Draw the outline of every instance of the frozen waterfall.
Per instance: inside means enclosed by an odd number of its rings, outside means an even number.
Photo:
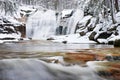
[[[26,25],[26,28],[27,32],[26,30],[27,34],[26,32],[28,38],[37,39],[42,39],[52,36],[50,35],[55,35],[56,31],[57,24],[56,21],[55,11],[49,10],[45,11],[37,11],[36,13],[29,17],[29,18]]]
[[[76,30],[77,23],[83,18],[84,14],[84,12],[82,10],[78,9],[76,9],[71,16],[64,18],[63,17],[60,13],[59,11],[58,15],[55,11],[52,10],[40,11],[39,10],[34,14],[29,17],[26,25],[26,29],[27,31],[26,30],[27,34],[26,32],[28,38],[37,39],[46,39],[54,35],[61,35],[70,34],[74,34]],[[67,13],[63,13],[66,15],[68,15],[68,12],[65,12]],[[65,34],[61,34],[61,30],[63,33],[63,30]],[[59,24],[60,21],[64,22],[61,24]],[[66,29],[66,30],[63,29],[67,28]],[[62,20],[60,19],[63,18]],[[60,28],[61,27],[63,28]]]
[[[75,32],[76,27],[78,22],[83,18],[84,14],[84,12],[82,10],[78,9],[77,9],[70,19],[67,26],[67,34],[74,34]]]

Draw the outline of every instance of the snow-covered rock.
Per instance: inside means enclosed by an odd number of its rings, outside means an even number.
[[[71,9],[64,9],[62,12],[62,18],[66,18],[72,16],[73,12],[73,10]]]
[[[66,40],[66,43],[97,43],[94,41],[89,40],[88,35],[84,36],[80,36],[79,34],[71,34],[71,35],[57,36],[52,37],[55,39],[51,41],[56,42],[63,42],[63,44]]]
[[[78,22],[80,23],[78,24],[85,23],[90,19],[93,17],[90,15],[86,15],[88,16],[83,17],[83,19]]]
[[[20,35],[14,33],[12,34],[0,34],[0,43],[9,42],[15,42],[19,41],[20,37]]]
[[[20,13],[24,15],[29,15],[34,13],[37,9],[32,6],[20,6]]]

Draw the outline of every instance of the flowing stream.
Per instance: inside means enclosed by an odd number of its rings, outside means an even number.
[[[27,36],[28,38],[37,39],[42,39],[50,36],[51,35],[55,35],[56,33],[56,26],[57,28],[56,20],[55,11],[49,10],[45,11],[38,11],[30,17],[29,18],[27,22],[27,26],[26,24],[27,28],[26,31],[27,29],[26,33],[27,31]]]
[[[33,40],[35,41],[23,41],[16,43],[7,43],[1,44],[0,49],[0,70],[0,80],[111,80],[103,77],[101,77],[97,74],[96,73],[97,66],[94,65],[88,62],[88,64],[85,63],[84,66],[79,65],[67,65],[69,66],[60,63],[46,62],[45,59],[54,57],[55,58],[62,59],[62,58],[61,53],[62,55],[65,53],[79,51],[79,50],[83,52],[82,50],[86,51],[87,50],[88,50],[91,51],[93,47],[94,48],[102,50],[102,49],[99,48],[113,48],[113,46],[109,45],[105,45],[87,44],[69,44],[55,43],[48,41],[39,41]],[[106,73],[105,75],[107,76],[108,74]],[[110,79],[113,80],[117,80],[115,79]],[[104,49],[103,52],[105,52]],[[108,53],[110,52],[108,51],[107,51]],[[85,48],[86,50],[84,50]],[[94,52],[93,50],[92,52]],[[98,52],[100,52],[99,50]],[[58,57],[56,57],[57,55]],[[60,55],[61,57],[59,57]],[[118,50],[119,52],[119,49]]]
[[[77,66],[67,67],[59,65],[46,63],[42,61],[35,59],[12,59],[10,60],[1,60],[0,63],[0,80],[94,80],[92,79],[97,80],[103,80],[103,79],[99,77],[89,68],[88,67],[84,68]]]

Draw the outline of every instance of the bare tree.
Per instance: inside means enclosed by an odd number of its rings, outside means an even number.
[[[115,7],[117,12],[119,12],[119,0],[115,0]]]
[[[0,9],[3,13],[4,10],[6,16],[6,14],[8,14],[12,15],[17,9],[17,7],[16,2],[15,2],[11,0],[0,0]]]
[[[115,13],[115,9],[114,0],[110,0],[111,4],[111,10],[110,10],[112,18],[113,24],[117,23],[116,22],[116,20],[115,17],[116,19]]]

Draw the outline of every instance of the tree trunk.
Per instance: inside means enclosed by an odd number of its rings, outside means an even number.
[[[108,7],[109,4],[107,0],[104,0],[104,6],[105,4],[104,11],[104,18],[108,18],[108,11],[109,5]]]
[[[117,0],[115,0],[115,7],[117,12],[119,12],[119,1]]]
[[[114,1],[115,0],[110,0],[111,4],[111,10],[110,10],[112,18],[113,24],[117,23],[116,22],[115,16],[116,18],[115,14]]]

